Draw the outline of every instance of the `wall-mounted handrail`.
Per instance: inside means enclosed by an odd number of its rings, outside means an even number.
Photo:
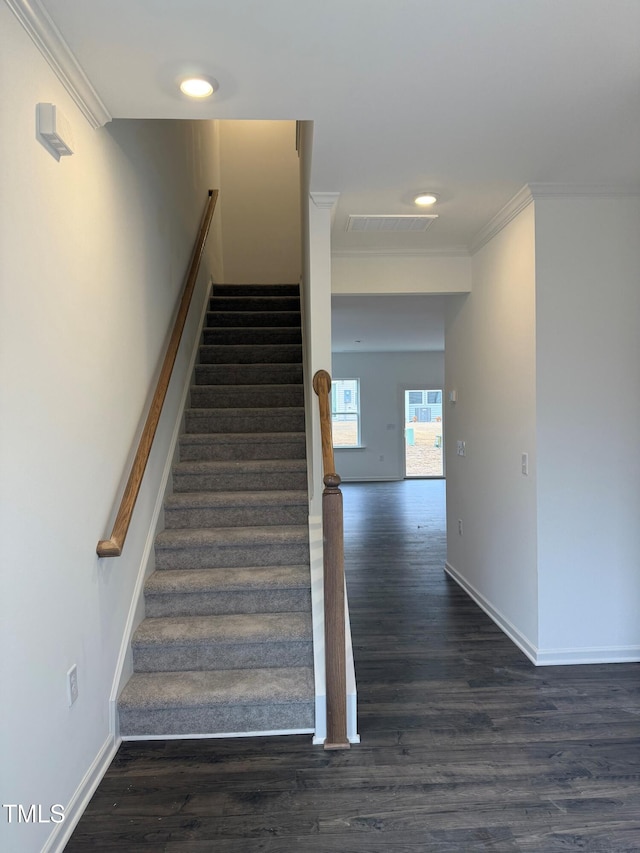
[[[343,502],[340,487],[341,480],[335,470],[332,436],[330,396],[331,378],[327,371],[321,370],[314,375],[313,386],[319,400],[322,450],[325,489],[322,498],[324,597],[326,703],[327,719],[327,735],[324,745],[325,749],[344,749],[350,746],[347,736],[345,616],[344,542],[343,535]]]
[[[158,424],[193,294],[205,245],[218,196],[218,190],[209,190],[209,196],[192,253],[183,293],[154,394],[125,489],[121,501],[110,538],[98,542],[97,553],[100,557],[115,557],[121,555],[124,544]]]

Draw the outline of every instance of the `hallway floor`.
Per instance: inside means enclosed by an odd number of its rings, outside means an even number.
[[[337,753],[311,746],[308,736],[251,739],[124,743],[66,848],[67,853],[107,850],[142,853],[430,853],[586,851],[590,853],[629,853],[640,850],[640,664],[535,668],[491,621],[442,571],[445,558],[444,480],[410,480],[404,482],[344,485],[346,562],[359,699],[361,744]]]

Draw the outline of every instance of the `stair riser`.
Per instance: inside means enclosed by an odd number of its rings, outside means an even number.
[[[249,441],[245,444],[229,443],[189,443],[187,439],[180,442],[180,461],[225,461],[295,459],[305,459],[305,445],[304,440],[297,442],[261,442]]]
[[[274,705],[210,705],[206,707],[195,709],[148,711],[120,710],[120,734],[124,737],[142,737],[146,735],[167,736],[202,734],[231,734],[241,732],[261,732],[306,729],[314,730],[314,702]]]
[[[309,589],[275,590],[260,589],[249,591],[223,591],[159,595],[145,595],[145,611],[147,617],[202,615],[226,615],[231,614],[275,612],[308,612],[311,606]]]
[[[262,506],[200,508],[183,508],[177,509],[165,508],[165,525],[166,529],[186,528],[261,526],[302,525],[307,524],[308,510],[307,504],[303,506],[266,507]]]
[[[203,328],[202,344],[206,346],[213,345],[268,345],[272,346],[289,345],[301,345],[301,328],[292,326],[288,328],[279,327],[265,328],[238,327],[230,328]]]
[[[197,365],[195,371],[195,380],[197,385],[300,385],[303,380],[302,365],[298,364],[267,365],[269,364],[239,365],[228,364],[230,365]]]
[[[213,294],[209,304],[209,311],[214,312],[242,311],[263,312],[300,311],[300,302],[298,296],[268,296],[237,295],[227,296]]]
[[[206,317],[206,328],[227,328],[231,327],[235,328],[294,327],[299,330],[301,321],[299,311],[252,312],[248,311],[208,311]]]
[[[307,545],[298,543],[289,545],[284,544],[225,546],[217,547],[212,545],[205,548],[156,548],[156,569],[240,568],[247,566],[265,567],[274,566],[309,565],[309,549]]]
[[[304,432],[305,425],[303,408],[293,408],[287,411],[267,410],[262,412],[255,410],[228,412],[221,410],[212,411],[192,409],[185,411],[185,425],[187,433],[249,433],[272,432]]]
[[[244,472],[240,470],[238,472],[210,473],[180,473],[174,470],[173,477],[173,487],[175,492],[214,491],[233,491],[254,490],[258,491],[275,490],[294,490],[307,488],[306,472],[285,471],[279,472]]]
[[[265,344],[248,344],[220,345],[216,342],[216,344],[202,345],[199,352],[201,365],[217,364],[228,365],[244,364],[248,365],[283,364],[300,364],[302,360],[302,348],[300,344],[294,343],[277,345]],[[224,334],[230,336],[228,329]],[[288,330],[290,336],[292,330]]]
[[[214,297],[223,296],[229,296],[233,297],[244,296],[299,296],[299,286],[296,284],[214,284],[212,292]]]
[[[302,385],[289,385],[275,386],[252,386],[225,388],[223,389],[217,386],[192,386],[190,394],[191,408],[268,408],[279,407],[284,408],[301,407],[305,404]]]
[[[310,641],[295,641],[272,643],[227,643],[202,641],[196,644],[182,645],[173,644],[145,646],[132,642],[134,672],[166,672],[283,667],[298,667],[313,665],[312,645]]]

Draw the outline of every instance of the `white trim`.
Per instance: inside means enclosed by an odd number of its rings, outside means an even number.
[[[640,185],[577,184],[534,182],[524,186],[516,194],[472,239],[469,249],[470,254],[474,254],[501,231],[505,227],[529,204],[537,199],[590,197],[601,198],[630,197],[640,195]]]
[[[549,649],[540,649],[534,645],[516,629],[502,613],[495,607],[447,561],[445,565],[445,571],[476,603],[530,660],[536,666],[583,665],[625,663],[633,663],[640,662],[640,646],[615,646]]]
[[[614,646],[610,647],[595,647],[537,650],[536,665],[541,666],[576,665],[631,663],[640,662],[640,646]]]
[[[192,377],[199,350],[201,335],[212,290],[213,283],[211,280],[205,290],[205,298],[200,314],[198,329],[185,377],[183,390],[177,411],[177,416],[169,446],[165,466],[163,470],[155,503],[133,593],[113,680],[109,700],[109,712],[110,730],[113,736],[118,735],[117,701],[121,690],[132,673],[130,651],[132,634],[139,623],[138,615],[142,606],[144,583],[153,566],[154,545],[159,523],[165,500],[166,492],[174,461],[175,450],[182,430],[182,422],[186,403],[192,381]]]
[[[533,201],[533,196],[529,185],[525,185],[516,194],[473,238],[469,248],[470,254],[474,254],[494,237],[502,230],[523,210]]]
[[[309,515],[308,522],[309,536],[312,625],[314,668],[315,717],[315,726],[314,743],[323,743],[326,737],[327,728],[326,711],[325,672],[324,615],[323,567],[323,543],[322,520],[321,515]]]
[[[627,197],[640,195],[640,184],[620,185],[598,184],[575,184],[555,183],[535,182],[527,185],[534,200],[545,198],[572,198],[583,197],[602,198]]]
[[[317,208],[333,210],[340,196],[340,192],[310,192],[310,196],[312,201]]]
[[[41,853],[62,853],[68,843],[73,832],[94,793],[114,758],[122,740],[109,735],[91,765],[88,769],[64,811],[65,819],[55,827],[42,849]]]
[[[263,737],[284,735],[305,734],[313,734],[315,729],[309,728],[302,728],[300,729],[266,730],[249,731],[197,734],[173,734],[153,735],[125,736],[120,739],[124,742],[135,742],[165,740],[183,740],[190,739],[194,740],[205,739],[215,739],[249,737]]]
[[[445,565],[445,571],[475,602],[531,661],[532,663],[537,664],[537,648],[496,608],[468,581],[447,561]]]
[[[400,249],[385,248],[381,249],[369,248],[356,249],[356,248],[332,250],[332,257],[338,258],[345,257],[363,257],[370,256],[379,258],[387,256],[392,257],[398,257],[398,256],[411,258],[432,257],[462,257],[466,258],[470,257],[470,252],[467,246],[461,245],[441,249],[433,248],[426,248],[420,251],[417,250],[407,251]]]
[[[50,66],[91,126],[96,129],[111,121],[111,115],[52,19],[38,0],[6,0],[7,4],[32,40],[41,54]]]
[[[405,479],[401,476],[382,476],[378,475],[376,476],[358,476],[351,478],[341,477],[341,483],[375,482],[399,482]]]

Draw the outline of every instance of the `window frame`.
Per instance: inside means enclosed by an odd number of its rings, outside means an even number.
[[[340,377],[338,378],[332,378],[331,391],[331,418],[334,449],[356,449],[362,447],[361,424],[361,400],[360,377]],[[356,431],[356,442],[348,444],[340,444],[336,443],[334,425],[336,422],[336,416],[344,416],[355,415]],[[355,402],[350,402],[349,406],[356,408],[345,409],[344,396],[345,392],[353,392],[354,388],[341,388],[342,383],[355,383]],[[339,409],[338,404],[340,389],[342,392],[343,408]]]

